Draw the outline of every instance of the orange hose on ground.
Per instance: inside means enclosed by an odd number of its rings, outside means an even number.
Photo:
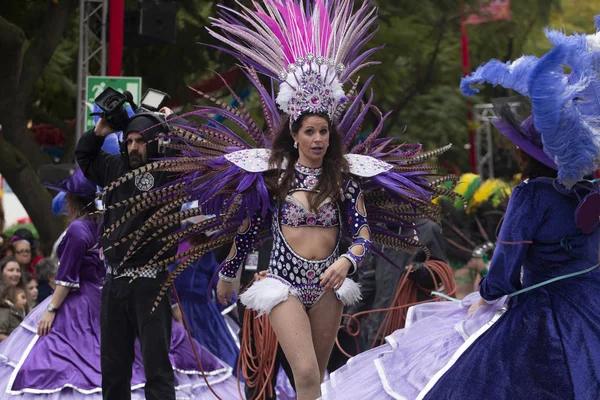
[[[247,386],[261,389],[251,400],[264,400],[268,397],[274,397],[274,389],[271,383],[271,377],[274,372],[274,368],[278,344],[276,336],[271,326],[267,314],[257,318],[257,312],[247,308],[244,313],[244,322],[242,328],[242,336],[240,346],[240,355],[238,361],[238,377],[240,376],[240,368],[245,380]],[[238,378],[238,390],[241,396],[241,386]]]
[[[384,343],[385,337],[395,331],[404,327],[406,321],[407,309],[412,306],[428,302],[439,301],[444,301],[444,298],[434,298],[427,300],[418,302],[417,297],[418,289],[429,291],[422,288],[415,282],[409,279],[408,276],[412,271],[412,267],[407,269],[399,284],[394,298],[390,307],[382,309],[376,309],[360,312],[353,315],[343,315],[349,319],[346,325],[342,325],[339,329],[345,329],[349,335],[355,338],[360,334],[360,324],[358,317],[372,313],[381,312],[387,312],[371,346],[372,348]],[[436,291],[440,291],[441,287],[450,296],[454,295],[456,287],[451,267],[446,263],[435,260],[430,260],[425,262],[422,268],[426,268],[432,278],[434,287]],[[352,357],[341,346],[336,337],[336,344],[341,352],[348,357]],[[435,278],[436,274],[440,279],[441,283],[439,286]],[[356,330],[352,329],[351,325],[353,322],[357,325]]]

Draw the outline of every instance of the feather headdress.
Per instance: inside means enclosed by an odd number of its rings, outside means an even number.
[[[222,32],[207,28],[211,35],[234,49],[218,48],[232,54],[258,71],[280,81],[276,101],[280,109],[290,116],[291,123],[304,112],[325,112],[333,119],[337,112],[348,100],[342,85],[361,68],[374,63],[365,61],[377,48],[360,53],[362,48],[375,34],[369,31],[377,16],[376,10],[366,0],[357,11],[353,11],[353,0],[319,0],[306,2],[294,0],[264,0],[262,5],[253,1],[254,10],[237,2],[243,11],[239,12],[221,5],[220,18],[212,18],[212,26]]]
[[[461,81],[461,88],[464,94],[472,95],[478,91],[469,85],[480,83],[498,84],[515,90],[531,99],[534,127],[541,136],[543,150],[557,167],[559,181],[568,189],[585,176],[594,172],[600,163],[600,83],[597,76],[600,71],[600,32],[593,35],[576,35],[568,36],[561,32],[546,30],[547,37],[556,47],[541,58],[526,56],[520,58],[511,63],[502,63],[494,59],[481,66],[473,73]],[[565,66],[569,66],[570,72],[565,72]],[[597,16],[596,26],[600,20]]]

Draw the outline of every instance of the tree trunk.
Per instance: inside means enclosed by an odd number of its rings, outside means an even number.
[[[40,237],[40,241],[46,251],[51,250],[52,246],[64,229],[64,219],[53,214],[51,210],[52,197],[48,191],[40,182],[37,173],[31,166],[26,158],[7,141],[0,139],[0,171],[14,192],[21,202],[39,233]]]
[[[64,229],[63,218],[53,215],[51,208],[52,196],[40,182],[36,171],[40,166],[51,162],[50,157],[43,152],[26,126],[28,119],[27,110],[34,87],[55,51],[69,19],[78,4],[77,0],[62,0],[58,2],[48,2],[48,10],[39,24],[40,28],[25,52],[25,35],[19,27],[0,17],[0,53],[3,61],[0,65],[0,121],[1,128],[0,143],[0,171],[26,210],[39,233],[41,242],[48,251]]]

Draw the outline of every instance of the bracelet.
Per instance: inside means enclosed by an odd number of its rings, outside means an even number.
[[[347,274],[349,275],[353,275],[357,270],[357,261],[353,259],[350,255],[346,253],[347,254],[342,254],[339,259],[344,258],[351,262],[352,271]]]
[[[225,282],[230,283],[234,282],[236,279],[236,277],[229,277],[223,274],[221,273],[223,272],[219,272],[219,278],[220,280]]]
[[[354,274],[358,268],[358,267],[368,254],[372,242],[369,240],[358,236],[352,244],[346,253],[340,256],[340,258],[345,258],[349,260],[353,266],[353,270],[348,274],[350,275]],[[354,254],[350,249],[355,246],[363,246],[363,253],[360,255]]]

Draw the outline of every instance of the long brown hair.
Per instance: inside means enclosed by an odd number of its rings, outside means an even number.
[[[279,167],[285,159],[288,163],[282,175],[278,173],[271,175],[267,182],[269,189],[275,196],[278,202],[282,203],[293,185],[295,174],[295,165],[299,157],[299,151],[295,148],[292,133],[298,133],[305,119],[311,116],[317,116],[325,119],[329,126],[329,145],[323,158],[323,172],[314,188],[315,194],[308,195],[309,206],[311,210],[315,211],[321,203],[329,197],[335,200],[339,199],[344,177],[348,172],[349,167],[344,155],[342,138],[326,113],[312,113],[306,112],[290,125],[287,121],[283,123],[283,126],[273,143],[271,156],[269,162],[271,166]]]
[[[535,159],[524,151],[516,146],[514,146],[514,156],[522,175],[522,180],[538,178],[542,177],[553,178],[557,177],[558,172]]]
[[[91,217],[94,221],[99,222],[100,216],[97,211],[94,200],[78,196],[68,193],[65,197],[66,202],[67,206],[67,210],[77,219]]]

